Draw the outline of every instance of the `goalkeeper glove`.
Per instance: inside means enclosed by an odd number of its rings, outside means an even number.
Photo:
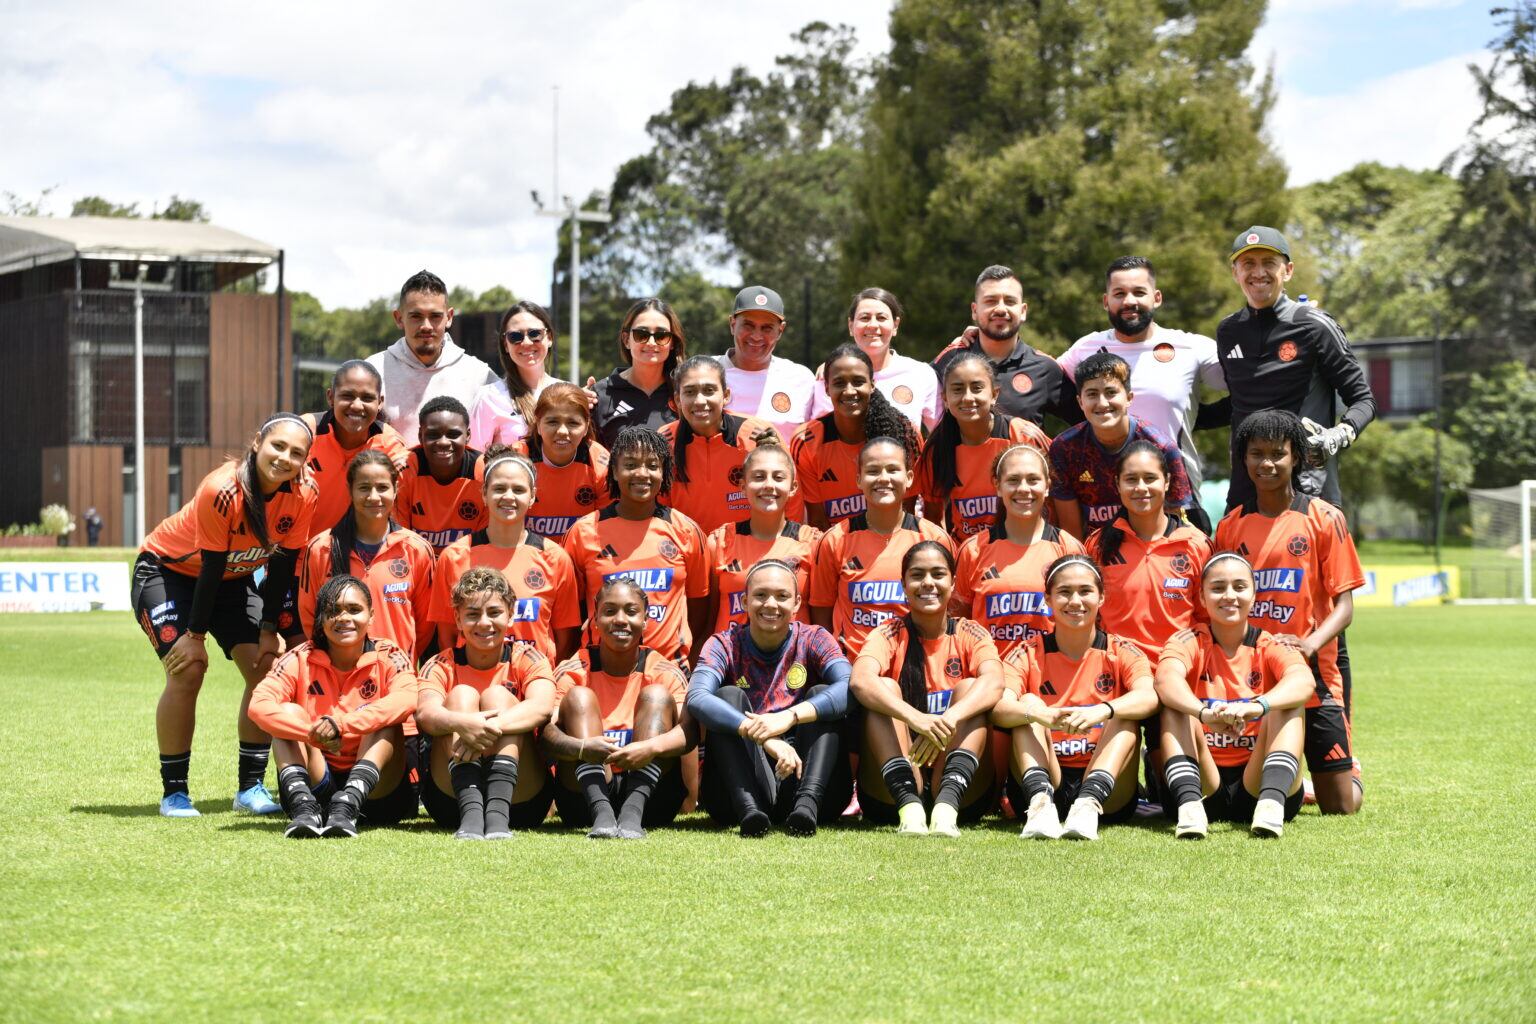
[[[1334,456],[1352,443],[1356,436],[1354,429],[1348,423],[1341,423],[1331,428],[1325,428],[1308,418],[1303,418],[1302,423],[1308,434],[1306,457],[1308,464],[1317,467],[1324,465],[1328,459]]]

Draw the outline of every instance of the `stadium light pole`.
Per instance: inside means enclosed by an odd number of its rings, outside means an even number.
[[[148,280],[148,263],[138,263],[136,277],[130,280],[121,279],[118,262],[111,262],[108,287],[134,291],[134,434],[135,534],[137,543],[141,545],[146,535],[145,524],[146,509],[144,348],[143,313],[145,291],[170,292],[173,288],[173,281],[152,282]],[[174,273],[174,267],[168,269],[167,277]]]
[[[580,292],[581,270],[580,243],[582,222],[611,223],[612,215],[606,212],[582,210],[578,208],[569,196],[563,196],[563,208],[550,210],[543,209],[541,204],[537,214],[541,216],[552,217],[570,221],[570,322],[569,326],[571,381],[580,385]],[[534,198],[538,204],[538,197],[536,192]]]

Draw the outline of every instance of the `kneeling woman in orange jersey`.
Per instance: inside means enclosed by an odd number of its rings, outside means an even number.
[[[417,725],[428,738],[428,778],[422,779],[422,803],[439,827],[454,829],[456,839],[510,839],[512,828],[535,828],[544,820],[554,796],[535,743],[535,732],[549,721],[557,701],[550,662],[531,642],[508,639],[515,599],[506,578],[494,568],[473,567],[462,574],[450,595],[463,647],[449,647],[430,661],[422,674],[417,706]]]
[[[1164,706],[1161,716],[1165,779],[1169,800],[1177,809],[1176,836],[1190,838],[1204,837],[1209,817],[1248,824],[1255,836],[1278,837],[1303,800],[1299,771],[1305,736],[1303,706],[1314,691],[1313,676],[1300,651],[1248,622],[1255,595],[1254,569],[1243,556],[1227,551],[1212,556],[1201,575],[1201,597],[1210,622],[1176,634],[1163,650],[1157,667],[1156,688]]]
[[[1046,570],[1045,583],[1055,622],[1054,632],[1035,638],[1006,658],[1007,690],[992,713],[992,724],[1013,730],[1013,765],[1018,787],[1010,780],[1010,800],[1015,808],[1028,808],[1022,837],[1097,839],[1101,815],[1106,822],[1126,821],[1135,811],[1139,722],[1158,708],[1151,664],[1133,643],[1099,629],[1096,618],[1105,598],[1100,567],[1087,555],[1075,554],[1061,557]],[[1065,829],[1059,814],[1066,809]]]
[[[415,815],[418,797],[407,779],[402,724],[416,708],[418,682],[408,655],[389,641],[369,639],[368,629],[374,608],[367,586],[358,578],[342,574],[327,581],[318,594],[312,639],[285,654],[256,688],[250,707],[251,719],[273,736],[282,805],[292,820],[285,834],[291,838],[356,836],[359,817],[371,824],[392,824]]]
[[[851,684],[855,696],[865,710],[858,783],[860,803],[866,821],[897,823],[899,834],[957,836],[959,820],[976,821],[996,804],[997,792],[990,759],[984,756],[989,736],[987,717],[1001,694],[1003,674],[996,648],[986,631],[971,620],[947,616],[956,565],[949,548],[932,540],[912,546],[901,559],[901,578],[910,612],[883,624],[869,635],[854,663]],[[924,791],[932,803],[931,817],[924,814]]]
[[[687,796],[678,758],[697,743],[697,732],[683,708],[687,682],[677,665],[642,644],[649,604],[644,589],[622,575],[604,582],[595,594],[592,617],[599,643],[581,650],[556,670],[556,689],[560,700],[557,717],[542,732],[542,748],[556,766],[555,806],[567,826],[589,827],[589,838],[644,839],[645,830],[672,822]]]

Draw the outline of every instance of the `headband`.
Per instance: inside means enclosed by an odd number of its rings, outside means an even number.
[[[1061,558],[1047,574],[1044,580],[1044,585],[1048,588],[1053,577],[1063,569],[1072,564],[1080,564],[1090,569],[1102,589],[1103,582],[1102,575],[1099,569],[1089,557],[1083,554],[1074,553]]]
[[[484,479],[488,479],[493,469],[498,465],[504,462],[515,462],[525,469],[531,482],[536,479],[536,472],[532,464],[531,460],[515,452],[505,452],[495,456],[486,463],[482,475]]]
[[[1234,559],[1240,561],[1249,571],[1251,575],[1254,571],[1252,565],[1246,557],[1233,550],[1224,550],[1215,554],[1205,563],[1201,573],[1202,579],[1218,561],[1225,559]]]
[[[293,413],[283,412],[274,415],[261,425],[258,433],[264,433],[275,424],[282,421],[294,421],[300,424],[312,438],[314,433],[307,421],[301,416]]]
[[[760,570],[771,568],[780,569],[790,573],[798,594],[798,579],[795,574],[795,568],[785,561],[777,558],[765,558],[752,565],[744,578],[744,586],[749,588],[752,577]]]

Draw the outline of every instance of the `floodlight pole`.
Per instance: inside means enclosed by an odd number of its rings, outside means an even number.
[[[539,209],[538,215],[568,220],[570,224],[570,324],[569,328],[570,346],[570,380],[578,385],[582,383],[580,375],[580,290],[581,271],[580,244],[581,222],[610,223],[613,216],[604,212],[580,210],[570,197],[562,197],[565,206],[561,209],[549,210]]]
[[[173,286],[170,282],[156,283],[147,281],[148,264],[138,263],[136,278],[124,281],[118,277],[118,265],[113,262],[108,286],[112,288],[131,289],[134,294],[134,434],[135,535],[137,544],[142,544],[147,532],[145,524],[146,507],[144,347],[143,314],[145,290],[169,292]]]

